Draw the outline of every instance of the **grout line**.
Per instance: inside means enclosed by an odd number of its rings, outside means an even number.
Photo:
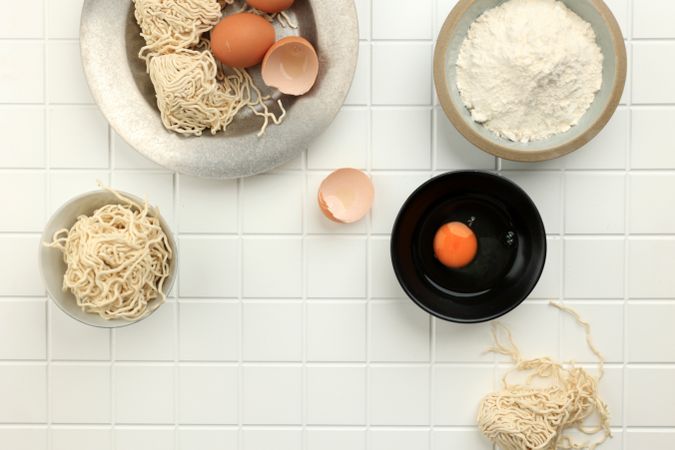
[[[621,434],[621,443],[625,442],[627,417],[626,410],[627,386],[628,334],[627,324],[628,320],[629,280],[629,250],[630,228],[629,213],[631,205],[630,199],[632,155],[632,151],[633,99],[634,92],[633,85],[634,76],[632,63],[627,68],[627,79],[629,93],[627,97],[628,119],[627,134],[623,137],[627,138],[626,152],[624,190],[624,293],[622,331],[623,329],[622,350],[622,389]],[[633,55],[634,0],[627,0],[631,18],[628,28],[627,55],[629,61],[633,61]]]
[[[238,336],[239,342],[237,366],[237,425],[238,429],[237,434],[237,445],[239,449],[243,448],[243,442],[244,438],[243,429],[243,409],[244,400],[243,396],[244,388],[244,376],[243,353],[244,349],[243,336],[244,315],[243,286],[244,279],[243,268],[243,218],[242,201],[244,185],[244,180],[240,177],[237,181],[237,228],[239,259],[239,280],[238,293],[239,311]]]
[[[173,303],[174,347],[174,412],[174,444],[176,449],[180,449],[179,434],[180,402],[181,380],[180,367],[180,356],[179,352],[180,346],[180,304],[177,296],[171,300],[171,292],[168,299]],[[173,178],[173,225],[177,231],[180,227],[178,210],[180,189],[179,188],[180,178],[178,173],[174,173]],[[179,287],[179,276],[177,278],[172,291],[178,293]],[[178,247],[178,241],[175,237],[176,244]]]
[[[372,265],[372,240],[371,238],[373,227],[372,207],[366,218],[366,272],[365,337],[364,343],[365,347],[365,389],[364,408],[365,412],[364,416],[365,420],[365,446],[366,450],[370,450],[371,444],[370,431],[372,426],[371,421],[371,406],[370,396],[372,377],[371,369],[372,365],[371,361],[372,305],[371,300],[372,296],[373,282],[370,269]],[[373,72],[374,48],[372,36],[373,32],[373,2],[369,0],[369,32],[368,36],[369,54],[369,88],[367,106],[369,110],[369,116],[367,171],[372,180],[373,172],[373,135],[372,131],[373,115],[373,91],[374,79]]]

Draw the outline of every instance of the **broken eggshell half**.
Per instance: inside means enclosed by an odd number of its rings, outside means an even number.
[[[370,177],[360,170],[349,168],[343,168],[333,172],[320,184],[318,195],[319,207],[326,217],[334,222],[347,224],[356,222],[363,218],[371,209],[374,197],[374,188]]]
[[[269,48],[263,60],[261,72],[263,80],[268,86],[276,88],[282,93],[297,96],[307,93],[315,83],[318,75],[319,67],[319,62],[317,54],[311,43],[302,37],[291,36],[279,40]]]

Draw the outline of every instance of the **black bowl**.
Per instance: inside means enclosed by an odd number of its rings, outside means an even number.
[[[457,171],[436,177],[423,184],[407,199],[397,217],[392,231],[391,256],[395,273],[402,287],[410,298],[426,311],[448,321],[470,323],[492,320],[514,309],[531,293],[540,278],[546,260],[546,232],[538,210],[528,195],[518,186],[505,178],[485,172],[469,171]],[[474,260],[463,269],[448,269],[434,257],[433,238],[440,225],[452,221],[464,222],[470,226],[478,238],[478,251]]]

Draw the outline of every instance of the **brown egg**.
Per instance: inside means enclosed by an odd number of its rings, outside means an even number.
[[[309,91],[315,83],[318,75],[319,67],[319,62],[317,54],[311,43],[302,37],[291,36],[280,40],[270,47],[265,56],[262,65],[262,79],[268,86],[277,88],[283,93],[293,95],[301,95]]]
[[[274,43],[276,37],[274,28],[271,23],[258,15],[247,13],[237,13],[224,18],[211,30],[211,44],[213,56],[227,66],[239,68],[247,68],[260,63],[263,59],[267,51]]]
[[[360,170],[348,168],[335,170],[320,185],[318,196],[319,207],[326,217],[335,222],[342,223],[353,223],[363,218],[372,207],[374,196],[374,188],[370,177]]]
[[[276,13],[286,9],[290,8],[294,2],[294,0],[246,0],[249,6],[264,12],[271,13]]]

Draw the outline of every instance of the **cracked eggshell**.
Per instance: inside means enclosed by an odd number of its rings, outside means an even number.
[[[360,170],[349,168],[343,168],[333,172],[320,184],[318,195],[318,201],[320,209],[327,218],[335,222],[348,224],[356,222],[363,218],[371,209],[374,197],[374,188],[370,177]]]
[[[268,86],[276,88],[282,93],[296,96],[304,94],[310,90],[315,83],[319,72],[319,61],[316,51],[310,42],[301,37],[291,36],[279,40],[270,47],[263,60],[261,73],[263,80]]]

